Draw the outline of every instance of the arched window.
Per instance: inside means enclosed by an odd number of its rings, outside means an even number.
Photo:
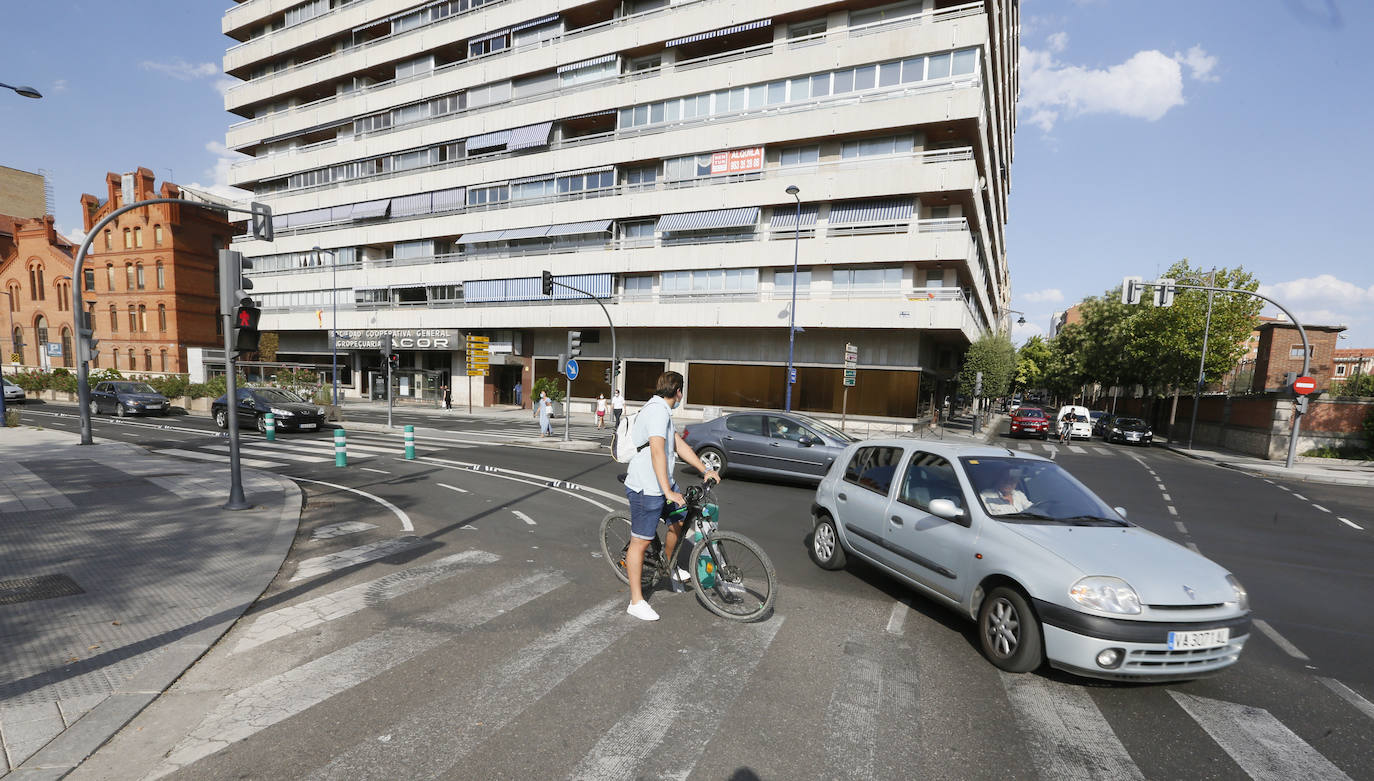
[[[138,263],[135,268],[136,276],[136,284],[138,290],[145,290],[145,280],[144,269],[142,263]]]
[[[133,333],[138,331],[137,310],[135,305],[131,304],[128,307],[129,331]]]
[[[165,332],[167,329],[167,314],[166,305],[162,303],[158,303],[158,310],[159,330]]]
[[[20,362],[23,363],[23,351],[19,347],[23,342],[22,327],[14,327],[12,335],[11,348],[12,352],[20,355]]]
[[[135,289],[135,271],[132,263],[126,262],[126,290],[131,291]]]
[[[70,288],[65,282],[59,282],[56,286],[56,291],[58,295],[57,303],[59,311],[67,311],[69,308],[69,303],[71,299]]]
[[[7,287],[9,306],[9,312],[20,312],[20,299],[21,287],[18,282],[11,282]]]
[[[129,370],[136,370],[137,366],[134,348],[130,347],[127,351],[128,361],[128,366]]]
[[[110,328],[112,332],[118,332],[118,313],[117,306],[112,303],[109,307]]]
[[[112,249],[112,244],[111,231],[107,228],[104,232],[104,249],[108,251]]]
[[[144,354],[144,371],[152,371],[152,354],[150,349],[145,349]]]
[[[34,322],[35,334],[35,345],[41,360],[41,356],[48,341],[48,330],[46,318],[41,314],[36,317]]]
[[[156,285],[158,290],[165,289],[165,270],[163,261],[159,260],[156,264]]]
[[[159,224],[154,226],[154,241],[156,246],[161,246],[163,242],[163,227]]]
[[[135,247],[141,248],[143,245],[143,240],[141,227],[135,227],[133,230]]]
[[[62,358],[64,367],[71,368],[74,363],[74,354],[72,336],[71,331],[69,327],[63,326],[61,330]]]
[[[124,248],[128,249],[132,247],[131,231],[127,228],[123,229],[123,234]]]
[[[31,300],[41,301],[45,300],[44,279],[44,269],[42,264],[36,263],[31,265],[29,270],[30,276],[31,296]]]
[[[160,350],[160,371],[166,374],[169,370],[168,365],[168,352],[165,348]]]
[[[146,311],[146,305],[139,304],[137,309],[138,313],[138,332],[147,332]]]
[[[116,277],[114,265],[107,263],[106,270],[108,292],[115,292],[115,285]]]

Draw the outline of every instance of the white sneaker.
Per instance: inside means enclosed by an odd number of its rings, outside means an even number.
[[[627,607],[627,613],[632,616],[645,621],[655,621],[659,619],[659,614],[645,601],[642,600],[631,604]]]
[[[683,568],[677,567],[672,579],[682,583],[689,583],[691,579],[691,573]]]

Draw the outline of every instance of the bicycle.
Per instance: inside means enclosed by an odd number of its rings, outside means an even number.
[[[731,620],[748,621],[759,619],[771,611],[776,595],[776,572],[769,558],[756,543],[738,532],[719,530],[719,512],[712,490],[716,482],[707,480],[701,486],[690,486],[682,492],[686,504],[668,517],[674,521],[681,517],[685,524],[674,559],[681,559],[684,549],[691,548],[688,558],[691,585],[701,603],[714,614]],[[612,511],[603,518],[600,527],[601,550],[616,576],[623,583],[630,583],[624,559],[631,539],[631,522],[627,511]],[[676,564],[665,557],[661,531],[657,531],[645,552],[641,583],[646,591],[651,590],[662,580],[670,579]]]

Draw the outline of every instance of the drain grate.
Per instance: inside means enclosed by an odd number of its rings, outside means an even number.
[[[0,581],[0,605],[14,604],[81,594],[86,592],[71,578],[63,574],[56,574]]]

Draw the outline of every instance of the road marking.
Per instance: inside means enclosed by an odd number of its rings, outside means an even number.
[[[1032,446],[1025,443],[1021,443],[1017,446],[1019,450],[1026,451],[1032,451]]]
[[[333,460],[317,456],[313,456],[250,445],[240,445],[240,453],[269,458],[280,458],[305,463],[322,463]],[[210,450],[227,451],[228,444],[219,445],[211,444],[204,447]]]
[[[1195,543],[1191,542],[1187,542],[1185,547],[1187,547],[1196,553],[1201,554],[1199,547]]]
[[[377,528],[374,524],[358,521],[347,521],[320,527],[315,530],[311,536],[311,540],[322,540],[359,533],[370,529]]]
[[[1338,520],[1357,530],[1363,530],[1363,527],[1353,522],[1346,518],[1342,517],[1338,517]]]
[[[1313,503],[1312,506],[1317,509],[1325,513],[1331,513],[1331,511],[1323,506]]]
[[[904,625],[910,612],[910,605],[907,598],[895,602],[892,608],[886,629],[887,632],[893,634],[902,634],[904,630]]]
[[[880,635],[857,633],[848,638],[843,646],[845,673],[835,684],[825,712],[825,766],[816,777],[862,779],[884,777],[892,763],[880,760],[888,751],[888,747],[880,744],[881,730],[889,723],[919,724],[917,708],[918,692],[918,666],[912,663],[909,646],[903,641]]]
[[[561,573],[545,572],[527,576],[430,612],[409,623],[372,636],[303,665],[228,695],[166,758],[172,769],[183,767],[302,712],[430,650],[451,641],[456,633],[470,630],[511,611],[569,582]],[[166,774],[155,771],[154,776]]]
[[[1266,621],[1259,619],[1253,619],[1252,624],[1290,656],[1305,661],[1311,661],[1308,656],[1280,634]]]
[[[1291,489],[1285,486],[1280,484],[1276,484],[1276,486],[1282,490],[1291,492]]]
[[[1082,447],[1075,445],[1070,444],[1066,446],[1068,450],[1074,453],[1081,454],[1085,454],[1086,450]]]
[[[1343,699],[1370,718],[1374,720],[1374,705],[1343,683],[1332,678],[1317,677],[1321,682]]]
[[[1171,497],[1168,493],[1164,493],[1161,498],[1165,501],[1167,502],[1171,502]]]
[[[453,491],[460,493],[468,493],[470,492],[466,489],[443,483],[435,483],[440,487]]]
[[[403,531],[413,531],[414,527],[408,515],[398,507],[390,502],[376,495],[357,489],[323,481],[291,476],[285,476],[293,481],[323,485],[360,495],[377,502],[390,510],[400,519]]]
[[[1112,451],[1106,448],[1102,447],[1093,447],[1094,452],[1100,455],[1111,455]]]
[[[1016,675],[1003,672],[1001,676],[1003,685],[1017,718],[1016,722],[1024,733],[1031,758],[1042,778],[1067,779],[1137,779],[1143,781],[1144,776],[1086,690],[1032,675]]]
[[[1167,491],[1167,489],[1165,485],[1161,482],[1158,484],[1158,488],[1162,491],[1168,492]]]
[[[600,490],[580,485],[578,491],[567,490],[561,487],[565,482],[533,474],[489,466],[432,457],[418,459],[443,468],[458,469],[468,472],[499,478],[556,491],[589,503],[608,512],[612,511],[612,508],[581,493],[583,491],[604,497],[628,506],[628,498]]]
[[[1185,694],[1170,689],[1169,694],[1252,779],[1287,779],[1338,780],[1349,781],[1349,777],[1315,749],[1287,728],[1265,709]]]
[[[174,448],[162,449],[153,451],[154,453],[198,460],[226,463],[230,460],[227,452],[223,454],[214,454],[197,451]],[[281,462],[268,461],[240,456],[240,464],[257,468],[272,469],[284,466]]]
[[[1304,501],[1308,501],[1306,497],[1295,492],[1291,495],[1295,498]]]
[[[238,654],[279,638],[355,613],[363,609],[428,586],[453,576],[472,565],[495,563],[500,556],[478,550],[468,550],[419,566],[397,572],[304,602],[260,615],[245,629],[230,654]]]
[[[537,525],[535,521],[523,512],[516,510],[512,510],[512,513],[517,517],[524,521],[528,525]]]
[[[391,472],[384,470],[374,468],[364,467],[359,467],[362,471],[366,471],[383,474],[391,474]]]
[[[625,714],[583,758],[568,778],[596,781],[639,778],[688,778],[713,735],[720,729],[719,714],[727,711],[768,649],[784,620],[779,615],[766,622],[742,625],[730,631],[706,634],[707,649],[689,654],[673,670],[648,687],[634,710]],[[712,697],[702,697],[696,683],[711,681]]]
[[[1179,521],[1175,521],[1174,524],[1179,532],[1182,534],[1187,535],[1188,531],[1186,527],[1183,522]]]
[[[1177,516],[1178,514],[1176,508],[1172,505],[1167,505],[1166,508],[1168,512],[1172,515]]]
[[[411,549],[426,544],[426,540],[411,535],[362,545],[335,553],[303,560],[288,582],[295,582],[388,557]]]

